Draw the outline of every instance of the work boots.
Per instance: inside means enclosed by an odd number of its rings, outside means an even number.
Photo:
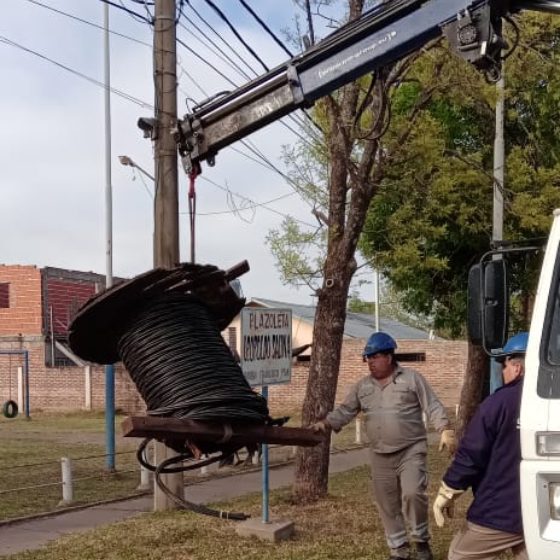
[[[410,558],[410,549],[408,545],[405,545],[395,549],[391,549],[391,554],[389,560],[409,560]]]
[[[416,545],[416,560],[433,560],[433,555],[430,547],[429,542],[417,542]]]

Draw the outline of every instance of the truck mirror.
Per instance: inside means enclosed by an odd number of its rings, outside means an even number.
[[[468,285],[468,332],[470,340],[475,344],[482,345],[487,352],[502,348],[506,341],[508,317],[508,301],[507,268],[505,260],[501,259],[478,263],[469,270]]]

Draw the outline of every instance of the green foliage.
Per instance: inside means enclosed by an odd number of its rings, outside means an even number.
[[[492,160],[494,117],[493,97],[486,84],[476,79],[467,88],[463,82],[454,83],[453,75],[464,70],[457,63],[449,61],[442,79],[450,85],[426,105],[406,144],[406,157],[394,160],[371,204],[361,243],[361,251],[380,268],[400,295],[402,303],[409,311],[432,316],[435,328],[445,335],[458,336],[463,333],[465,319],[467,274],[470,266],[489,246],[492,233]],[[505,238],[517,240],[545,235],[550,226],[551,210],[560,205],[560,160],[558,120],[560,97],[560,82],[553,66],[560,53],[560,21],[549,16],[529,15],[522,20],[520,46],[508,60],[506,70],[507,83],[505,213]],[[416,62],[415,73],[418,83],[404,85],[395,92],[393,104],[398,125],[389,130],[387,142],[391,143],[398,137],[399,119],[404,119],[413,101],[429,84],[422,81],[431,60],[423,57]],[[538,263],[514,263],[514,289],[527,291],[534,282]]]

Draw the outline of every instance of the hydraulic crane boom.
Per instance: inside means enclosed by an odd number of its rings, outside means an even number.
[[[179,121],[176,131],[177,144],[186,171],[199,170],[202,160],[213,166],[215,156],[219,150],[299,108],[309,107],[319,98],[367,73],[402,59],[444,33],[455,52],[495,80],[499,75],[499,61],[501,52],[505,45],[501,35],[501,18],[522,8],[560,13],[560,1],[550,0],[394,0],[370,10],[359,19],[344,26],[309,50],[230,93],[205,101]]]

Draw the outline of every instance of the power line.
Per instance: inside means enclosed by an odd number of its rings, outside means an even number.
[[[100,25],[79,17],[40,2],[36,0],[24,0],[30,3],[41,7],[58,14],[69,18],[87,25],[101,30],[106,29]],[[129,40],[142,45],[152,48],[150,44],[125,34],[120,33],[113,30],[109,30],[109,33]]]
[[[106,90],[107,87],[104,83],[63,64],[52,59],[32,49],[28,48],[5,37],[0,35],[0,42],[19,49],[38,57],[81,78]],[[149,108],[153,109],[152,105],[142,100],[113,87],[108,88],[113,93],[144,108]]]
[[[258,16],[250,5],[244,0],[238,0],[242,5],[244,7],[272,38],[287,54],[291,58],[295,57],[291,52],[286,46],[274,33],[262,19]]]
[[[127,8],[122,4],[118,4],[109,0],[99,0],[102,2],[118,9],[124,11],[135,18],[152,26],[152,21],[145,17],[145,16]]]
[[[204,0],[219,16],[226,24],[232,32],[248,51],[263,67],[266,72],[270,69],[268,67],[258,55],[243,38],[236,29],[227,17],[215,3],[211,0]]]

